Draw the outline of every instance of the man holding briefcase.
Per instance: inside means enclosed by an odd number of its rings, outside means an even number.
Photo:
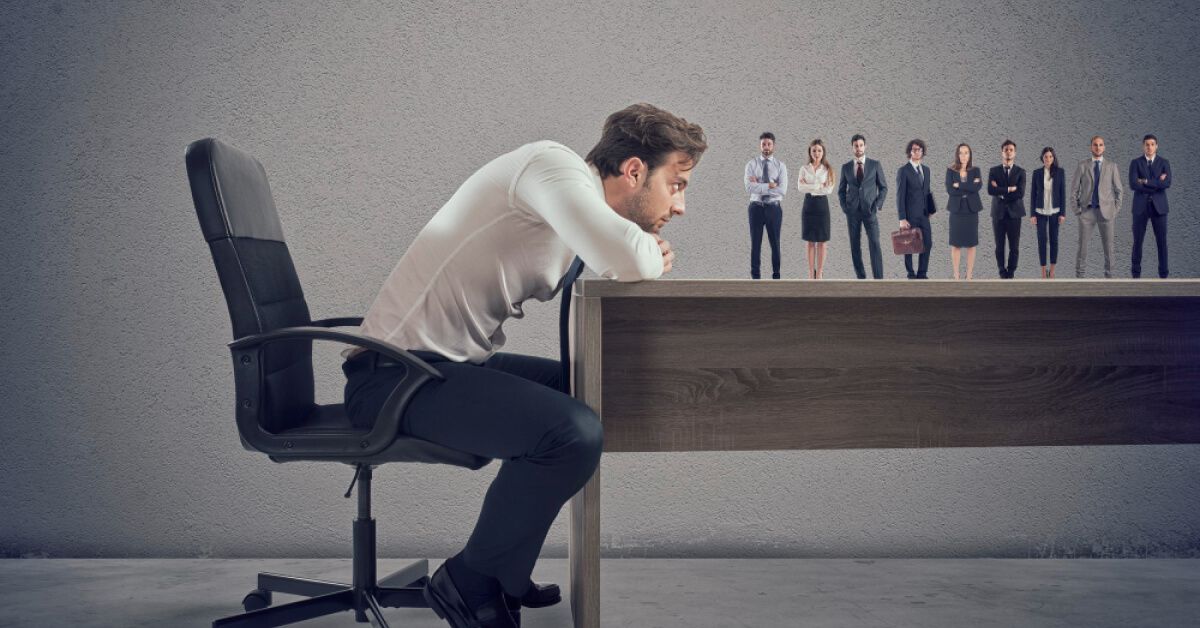
[[[915,272],[912,261],[912,254],[905,254],[905,265],[908,279],[928,279],[927,273],[930,253],[932,246],[931,224],[929,218],[936,210],[930,190],[930,169],[921,163],[926,147],[925,143],[919,139],[909,141],[906,152],[910,161],[900,168],[897,174],[897,189],[896,200],[901,229],[916,229],[920,231],[923,244],[922,251],[919,255],[918,266]]]

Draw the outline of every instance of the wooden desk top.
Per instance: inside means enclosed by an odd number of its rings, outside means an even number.
[[[726,279],[684,280],[665,279],[632,283],[624,283],[592,277],[575,282],[574,295],[586,298],[808,298],[821,297],[844,298],[898,298],[931,297],[941,298],[1116,297],[1158,298],[1163,297],[1200,297],[1200,279],[1137,280],[1125,279],[987,280],[962,281],[944,280],[731,280]]]

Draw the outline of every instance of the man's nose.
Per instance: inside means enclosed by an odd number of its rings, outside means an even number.
[[[673,197],[673,200],[671,210],[673,214],[682,215],[685,213],[685,203],[684,192],[681,191]]]

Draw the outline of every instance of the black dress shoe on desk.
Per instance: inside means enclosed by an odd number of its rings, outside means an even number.
[[[450,576],[444,563],[431,577],[424,591],[424,597],[439,618],[445,619],[453,628],[517,628],[517,624],[510,614],[503,595],[499,595],[483,605],[472,609],[467,606]]]

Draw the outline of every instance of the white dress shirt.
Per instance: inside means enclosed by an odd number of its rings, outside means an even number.
[[[766,158],[760,155],[747,163],[745,170],[744,179],[746,192],[750,195],[750,200],[777,204],[788,191],[788,176],[786,165],[780,160],[774,157]],[[762,181],[763,161],[767,161],[768,181]],[[769,188],[770,181],[776,183],[777,187],[773,189]],[[751,177],[758,179],[757,184],[750,181]]]
[[[1036,210],[1038,214],[1049,216],[1058,213],[1061,208],[1052,207],[1052,203],[1053,181],[1051,173],[1049,169],[1044,169],[1044,193],[1042,206]]]
[[[799,177],[799,182],[796,187],[796,191],[806,193],[815,196],[825,196],[830,194],[834,188],[828,169],[821,165],[815,171],[811,163],[806,163],[801,169]]]
[[[524,316],[523,303],[528,300],[551,301],[561,288],[562,278],[577,254],[596,274],[623,282],[658,278],[663,272],[662,254],[655,237],[616,213],[606,202],[599,173],[569,148],[551,141],[539,141],[521,147],[486,164],[467,179],[419,233],[382,286],[361,327],[361,333],[408,349],[435,351],[454,361],[483,362],[504,344],[503,321]]]

